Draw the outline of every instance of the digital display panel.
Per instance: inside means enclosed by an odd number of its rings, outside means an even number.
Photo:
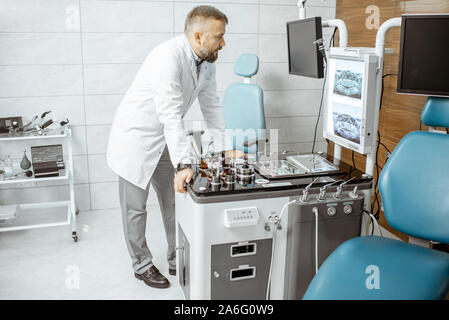
[[[327,123],[328,127],[328,132],[357,144],[361,144],[361,130],[363,114],[363,98],[364,75],[365,65],[363,61],[357,61],[338,59],[329,59],[329,65],[328,108],[328,119]]]

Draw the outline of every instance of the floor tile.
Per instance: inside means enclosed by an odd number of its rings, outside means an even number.
[[[134,277],[130,259],[124,239],[120,210],[81,211],[77,218],[79,241],[75,243],[72,239],[70,226],[44,228],[0,233],[0,299],[149,299],[153,300],[168,299],[184,299],[176,277],[168,275],[168,264],[166,260],[167,241],[158,206],[148,206],[147,230],[146,235],[148,244],[153,255],[153,263],[170,279],[171,285],[168,289],[157,289],[149,287]]]

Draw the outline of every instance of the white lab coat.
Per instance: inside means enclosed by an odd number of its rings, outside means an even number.
[[[224,130],[223,112],[216,92],[215,65],[204,61],[200,68],[199,78],[197,78],[197,68],[195,63],[194,54],[185,35],[180,35],[159,45],[149,54],[117,110],[110,133],[107,151],[107,163],[113,171],[124,179],[141,188],[145,189],[150,180],[165,147],[167,144],[172,163],[175,167],[189,156],[190,150],[184,129],[183,118],[197,97],[207,128]]]

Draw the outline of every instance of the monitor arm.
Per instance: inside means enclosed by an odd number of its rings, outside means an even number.
[[[298,0],[297,3],[298,8],[299,12],[299,19],[305,19],[306,17],[306,15],[305,4],[307,0]]]

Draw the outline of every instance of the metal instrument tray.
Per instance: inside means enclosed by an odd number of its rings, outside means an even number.
[[[255,168],[259,174],[268,179],[295,178],[309,176],[317,174],[325,174],[339,172],[339,167],[333,164],[318,154],[307,154],[303,155],[294,155],[286,157],[286,160],[271,160],[259,161],[255,163]]]
[[[307,154],[303,155],[299,155],[287,156],[286,160],[295,165],[304,169],[310,173],[328,173],[335,172],[339,171],[339,167],[325,159],[321,156],[317,154]]]
[[[259,161],[255,163],[255,168],[259,174],[269,179],[280,178],[292,178],[304,175],[308,173],[308,170],[297,166],[285,160],[267,160],[265,161]]]

